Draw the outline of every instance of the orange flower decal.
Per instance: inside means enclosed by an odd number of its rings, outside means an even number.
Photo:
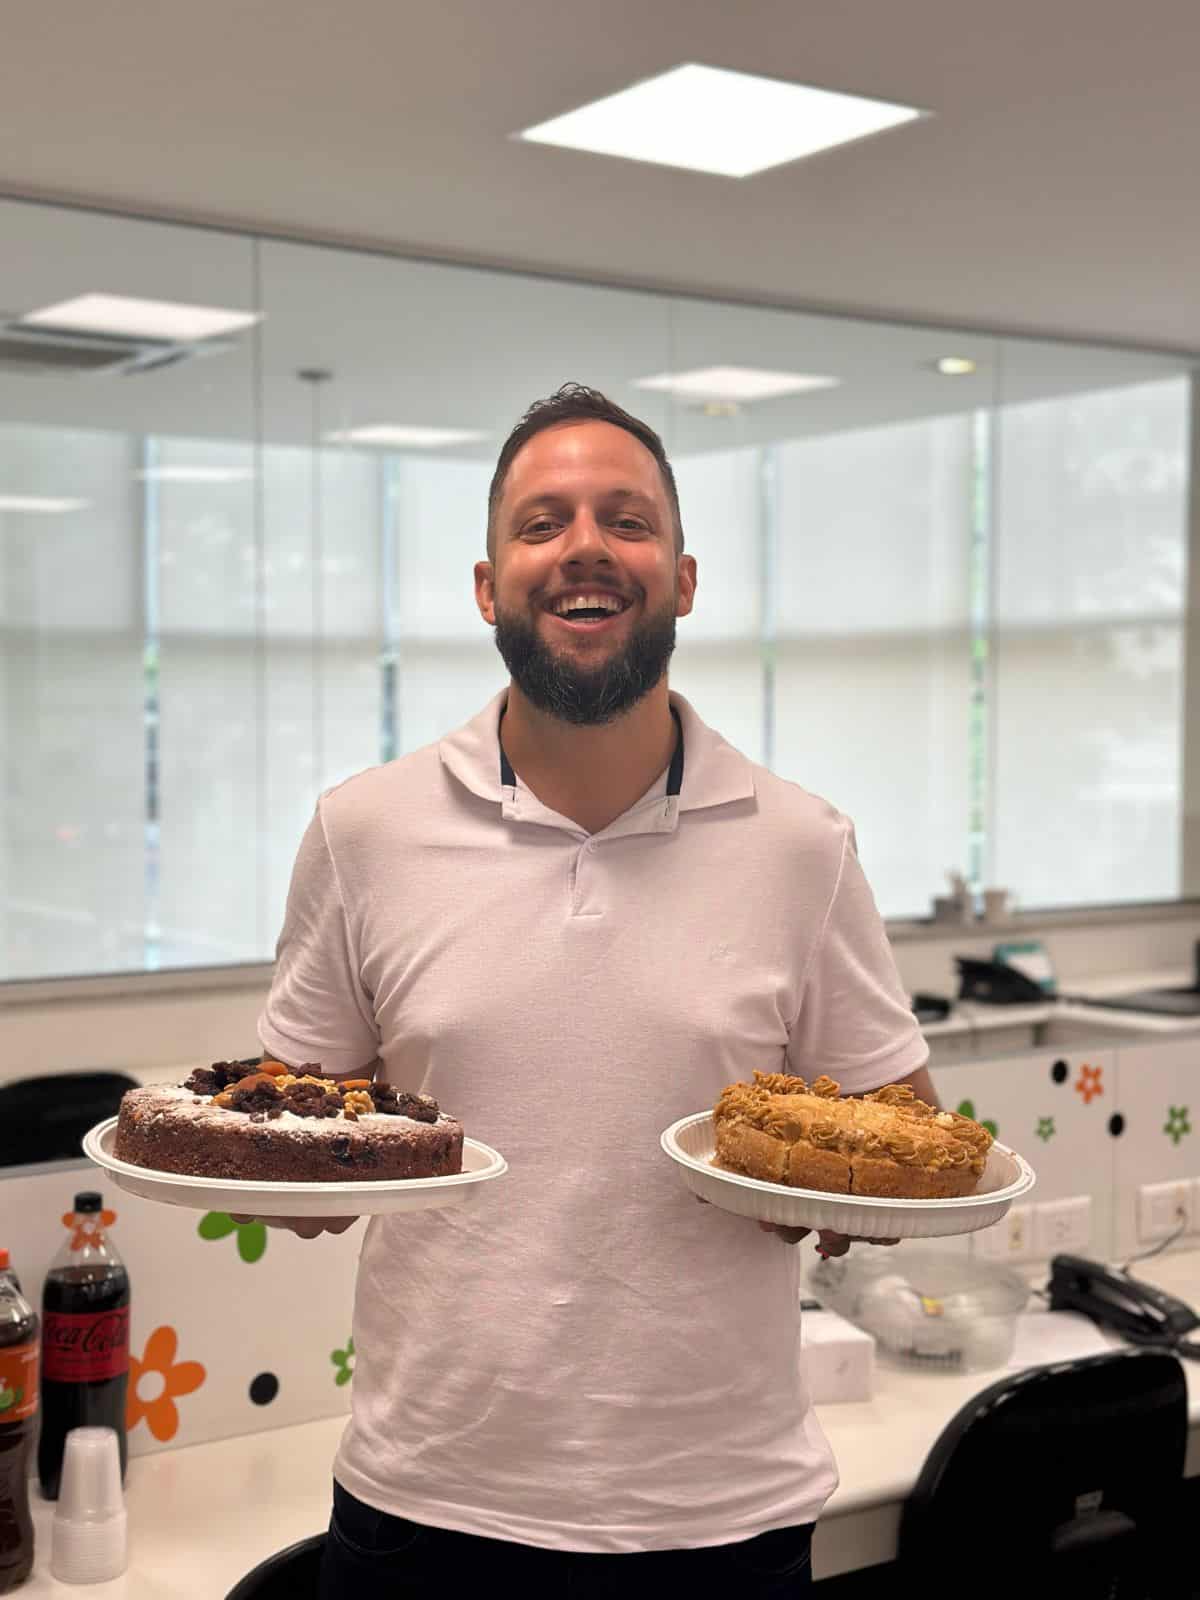
[[[167,1442],[177,1433],[179,1418],[175,1400],[198,1389],[206,1379],[206,1370],[201,1363],[193,1361],[175,1362],[178,1341],[175,1329],[167,1324],[156,1328],[147,1341],[142,1359],[131,1356],[126,1418],[127,1429],[131,1430],[144,1419],[156,1441]]]
[[[1075,1088],[1082,1096],[1085,1104],[1089,1104],[1092,1098],[1102,1095],[1104,1091],[1101,1080],[1103,1071],[1102,1067],[1083,1064],[1080,1069],[1080,1075],[1075,1084]]]
[[[77,1213],[73,1211],[62,1214],[61,1220],[64,1227],[74,1230],[69,1247],[72,1252],[77,1252],[89,1246],[95,1246],[102,1242],[105,1230],[112,1226],[117,1218],[117,1212],[106,1209],[98,1213]]]

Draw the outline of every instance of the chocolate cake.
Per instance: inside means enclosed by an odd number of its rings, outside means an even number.
[[[432,1097],[402,1093],[393,1086],[364,1079],[338,1082],[322,1077],[315,1063],[293,1070],[271,1060],[215,1063],[195,1070],[182,1086],[149,1086],[125,1092],[120,1107],[113,1153],[120,1159],[148,1169],[203,1177],[269,1182],[348,1182],[421,1178],[459,1173],[462,1168],[463,1128],[458,1121],[442,1113]]]

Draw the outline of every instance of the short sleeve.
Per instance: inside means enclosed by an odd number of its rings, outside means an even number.
[[[302,839],[293,870],[282,931],[277,945],[275,973],[267,1002],[259,1020],[259,1036],[264,1046],[292,1066],[317,1062],[326,1073],[343,1074],[364,1066],[377,1056],[379,1041],[372,1000],[363,985],[335,864],[319,806]]]
[[[853,825],[844,817],[840,867],[820,938],[813,954],[787,1051],[788,1071],[811,1081],[824,1073],[839,1082],[843,1093],[862,1093],[909,1075],[927,1062],[929,1052],[905,992],[875,901],[859,862]]]

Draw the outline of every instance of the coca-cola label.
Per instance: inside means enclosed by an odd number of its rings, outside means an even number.
[[[99,1312],[77,1313],[45,1312],[43,1326],[43,1375],[46,1380],[60,1382],[92,1382],[119,1376],[127,1372],[129,1365],[129,1306]]]
[[[0,1348],[0,1425],[27,1419],[33,1415],[37,1407],[38,1391],[38,1343],[32,1342]]]

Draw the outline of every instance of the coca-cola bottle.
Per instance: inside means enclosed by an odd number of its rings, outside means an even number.
[[[125,1417],[129,1366],[130,1285],[125,1266],[106,1235],[105,1224],[113,1215],[104,1212],[100,1193],[86,1192],[75,1195],[73,1218],[68,1216],[70,1235],[50,1265],[43,1291],[41,1398],[41,1428],[38,1450],[38,1474],[43,1495],[57,1500],[66,1435],[79,1426],[109,1426],[117,1432],[123,1480],[127,1457]]]
[[[33,1564],[34,1536],[29,1504],[28,1461],[37,1406],[38,1317],[17,1287],[10,1273],[0,1275],[0,1594],[9,1594],[29,1577]]]

